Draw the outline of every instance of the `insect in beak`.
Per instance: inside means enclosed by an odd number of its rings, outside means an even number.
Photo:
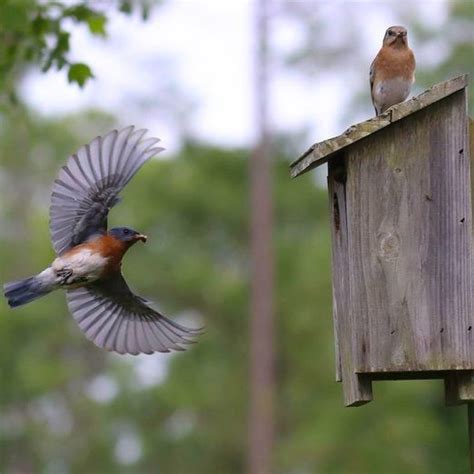
[[[135,236],[135,240],[140,240],[145,243],[147,240],[147,236],[142,234],[138,234]]]

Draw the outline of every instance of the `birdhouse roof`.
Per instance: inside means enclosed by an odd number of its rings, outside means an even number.
[[[338,155],[344,149],[372,134],[412,114],[437,102],[466,87],[468,83],[468,75],[466,74],[435,85],[421,94],[405,102],[393,106],[379,116],[354,125],[348,128],[345,132],[338,136],[312,145],[308,150],[290,165],[292,178],[298,176],[306,172],[327,162]]]

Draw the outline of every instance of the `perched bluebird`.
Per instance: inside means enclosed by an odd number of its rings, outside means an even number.
[[[121,272],[121,260],[127,250],[139,240],[145,242],[147,237],[127,227],[114,228],[107,231],[107,217],[110,209],[120,201],[118,195],[143,164],[164,149],[155,146],[159,139],[154,138],[142,139],[147,130],[136,130],[131,126],[119,131],[115,130],[102,137],[98,137],[69,158],[67,164],[61,170],[53,185],[50,212],[50,230],[52,241],[57,257],[50,266],[36,276],[4,284],[4,293],[11,307],[20,306],[60,288],[65,289],[69,310],[86,336],[98,346],[111,351],[134,354],[183,350],[180,344],[188,344],[201,330],[184,327],[168,319],[150,306],[148,301],[134,294],[129,288]]]
[[[408,97],[411,87],[415,79],[415,59],[412,50],[408,47],[407,36],[407,30],[401,26],[392,26],[387,29],[383,41],[383,45],[371,65],[370,70],[370,81],[372,101],[377,115],[381,114],[391,106],[404,101]]]

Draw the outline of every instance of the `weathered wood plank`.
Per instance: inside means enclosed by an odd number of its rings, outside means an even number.
[[[382,372],[474,369],[474,355],[471,268],[471,209],[469,186],[469,154],[465,111],[466,103],[465,91],[462,90],[416,114],[409,116],[377,134],[355,144],[346,151],[347,159],[346,201],[348,220],[348,257],[351,262],[349,279],[351,315],[354,320],[353,328],[356,371],[360,373]],[[347,272],[347,266],[334,271]]]
[[[344,173],[344,168],[342,156],[339,163],[336,162],[328,174],[327,184],[328,188],[329,216],[333,220],[330,225],[331,231],[331,236],[333,244],[332,249],[332,256],[333,270],[332,274],[333,282],[332,286],[333,290],[332,294],[333,300],[333,325],[335,349],[335,380],[342,383],[342,373],[341,358],[339,336],[339,328],[337,307],[338,301],[336,297],[336,286],[334,267],[337,261],[339,265],[342,256],[341,251],[345,246],[345,242],[342,243],[338,240],[339,236],[336,229],[334,219],[338,220],[338,227],[340,224],[340,217],[338,199],[335,190],[336,185],[332,182],[335,178],[337,171]],[[339,243],[338,248],[334,248],[336,240]],[[344,301],[339,300],[341,305]],[[337,291],[339,294],[339,287],[337,287]]]
[[[470,165],[471,187],[471,206],[474,211],[474,119],[469,117],[469,126],[470,146],[469,146],[471,166]],[[474,236],[474,218],[472,219],[473,229],[473,238]],[[474,244],[474,239],[473,242]]]
[[[349,292],[347,241],[347,222],[344,160],[342,156],[340,159],[331,163],[329,167],[328,188],[332,210],[332,220],[331,224],[332,238],[333,288],[333,303],[334,325],[336,344],[336,379],[342,379],[344,395],[344,402],[346,406],[359,406],[372,400],[372,387],[371,382],[368,378],[355,373],[352,343],[352,328]]]
[[[469,118],[469,139],[470,167],[471,189],[471,211],[473,214],[471,220],[471,253],[472,261],[471,265],[472,275],[471,279],[472,285],[472,292],[471,294],[472,304],[474,307],[474,119]]]
[[[453,372],[455,371],[446,373],[445,380],[445,388],[446,404],[449,406],[474,401],[474,371],[463,371]],[[474,120],[468,118],[469,147],[470,159],[471,201],[471,213],[474,209],[474,164]],[[472,302],[474,302],[474,219],[471,218],[471,257],[472,261],[471,268],[471,294]]]
[[[423,109],[436,102],[466,87],[468,83],[468,75],[463,75],[435,85],[418,96],[408,101],[396,105],[387,110],[384,114],[352,126],[341,135],[313,145],[290,165],[291,171],[291,176],[295,177],[325,163],[344,148],[362,139],[419,110]]]

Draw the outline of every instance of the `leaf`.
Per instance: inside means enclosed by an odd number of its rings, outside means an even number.
[[[90,15],[87,19],[88,28],[92,34],[105,37],[106,35],[105,25],[106,23],[106,17],[103,15],[96,14],[94,15]]]
[[[41,68],[41,71],[44,73],[48,71],[51,67],[53,63],[53,58],[52,54],[49,54],[48,58],[46,60],[43,64]]]
[[[75,6],[65,9],[63,15],[65,17],[70,17],[74,18],[78,22],[86,22],[90,16],[94,15],[94,11],[88,7],[84,4],[80,4]]]
[[[44,18],[41,14],[38,14],[33,20],[31,24],[31,27],[34,34],[39,36],[45,34],[48,30],[48,20]]]
[[[82,88],[87,81],[87,80],[94,77],[91,70],[89,66],[83,63],[74,63],[69,67],[68,76],[68,80],[70,83],[75,82]]]
[[[61,70],[64,66],[64,65],[68,64],[68,62],[65,57],[61,57],[56,59],[56,66],[58,70]]]
[[[62,31],[58,33],[57,37],[57,41],[54,53],[56,57],[61,57],[66,53],[68,52],[70,47],[69,45],[69,41],[70,35],[68,32]]]

